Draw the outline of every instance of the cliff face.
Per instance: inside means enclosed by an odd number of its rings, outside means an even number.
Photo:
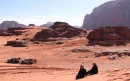
[[[25,25],[21,24],[17,23],[19,22],[13,21],[3,21],[0,25],[0,30],[7,30],[8,28],[12,28],[25,27]]]
[[[113,1],[110,1],[103,4],[98,7],[94,8],[93,12],[91,14],[87,14],[84,19],[83,24],[83,28],[86,29],[90,30],[93,29],[103,26],[128,26],[130,29],[130,0],[117,0]]]
[[[87,39],[90,41],[88,43],[91,45],[100,45],[105,46],[120,45],[126,45],[128,42],[129,44],[130,38],[129,34],[130,36],[130,29],[128,29],[128,27],[121,26],[117,26],[113,27],[108,26],[106,27],[102,27],[95,29],[89,33],[89,36],[88,34]]]

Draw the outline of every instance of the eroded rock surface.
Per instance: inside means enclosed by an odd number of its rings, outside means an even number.
[[[106,26],[108,27],[103,27],[95,29],[89,33],[89,36],[88,34],[87,39],[90,41],[88,43],[91,45],[100,45],[105,46],[120,45],[126,45],[130,40],[130,29],[129,31],[128,27],[125,27],[121,26],[123,27],[119,26],[114,27]]]
[[[94,8],[92,13],[91,14],[87,14],[84,19],[83,26],[84,29],[92,30],[97,28],[101,26],[128,26],[130,29],[130,0],[113,0],[109,1],[99,6]]]
[[[34,40],[39,41],[49,41],[51,38],[51,40],[61,38],[68,38],[77,37],[78,36],[79,37],[86,36],[87,33],[86,30],[83,30],[79,28],[74,28],[74,27],[69,25],[68,23],[64,22],[55,22],[54,25],[53,25],[49,28],[44,29],[36,34],[34,37]]]

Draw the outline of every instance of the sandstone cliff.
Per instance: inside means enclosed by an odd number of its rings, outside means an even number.
[[[89,33],[89,36],[88,34],[87,39],[90,41],[88,43],[91,45],[100,45],[105,46],[120,45],[127,45],[125,44],[129,43],[130,39],[130,29],[128,29],[128,27],[119,26],[113,27],[108,26],[106,27],[102,27],[95,29]]]
[[[130,28],[130,0],[112,0],[114,1],[110,1],[103,4],[98,7],[94,8],[93,12],[91,14],[87,14],[84,19],[83,26],[84,29],[88,29],[89,30],[97,28],[103,26],[126,26]]]
[[[55,22],[54,25],[53,25],[50,27],[46,29],[44,29],[36,34],[33,39],[37,41],[45,41],[54,40],[58,38],[62,39],[63,38],[67,38],[78,37],[82,37],[87,35],[87,31],[85,30],[79,29],[81,28],[76,28],[72,26],[65,22]]]

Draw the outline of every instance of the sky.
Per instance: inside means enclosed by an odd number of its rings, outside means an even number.
[[[4,21],[16,21],[23,24],[27,25],[31,23],[38,25],[40,25],[44,24],[48,22],[53,22],[58,21],[67,22],[71,25],[82,26],[83,21],[86,14],[90,14],[95,7],[97,7],[102,4],[108,1],[112,1],[110,0],[0,0],[0,23],[2,23]]]

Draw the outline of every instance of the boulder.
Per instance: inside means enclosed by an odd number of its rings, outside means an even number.
[[[21,58],[20,60],[20,56],[19,58],[12,58],[7,60],[7,63],[11,63],[15,64],[20,62]]]
[[[64,44],[64,41],[56,41],[55,44]]]
[[[37,62],[37,60],[36,59],[28,58],[29,59],[25,59],[21,61],[21,64],[36,64]]]
[[[80,52],[91,52],[91,50],[85,47],[77,47],[79,48],[72,49],[71,52],[75,52],[73,53]]]
[[[14,40],[12,41],[7,41],[6,47],[7,46],[20,47],[27,47],[28,43],[28,41],[26,40]]]
[[[18,58],[12,58],[7,60],[7,63],[11,63],[16,64],[20,63],[21,64],[36,64],[37,62],[37,60],[32,58],[25,59],[21,59],[20,57]]]
[[[114,60],[115,60],[119,58],[117,55],[111,55],[107,57],[109,58],[107,59]]]

